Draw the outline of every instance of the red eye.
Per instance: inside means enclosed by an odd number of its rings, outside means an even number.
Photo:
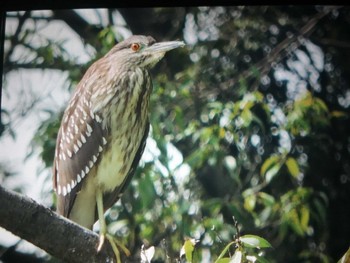
[[[131,44],[131,49],[136,52],[137,51],[140,49],[140,44],[136,43],[132,43],[134,44]]]

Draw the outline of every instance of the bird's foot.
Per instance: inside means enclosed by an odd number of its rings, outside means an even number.
[[[113,250],[116,257],[117,263],[121,263],[120,253],[118,248],[119,246],[122,250],[126,255],[126,256],[130,256],[130,251],[120,242],[112,235],[108,233],[101,233],[100,235],[99,244],[97,250],[99,252],[101,250],[105,240],[106,239],[108,240]]]
[[[97,249],[98,252],[100,252],[104,243],[105,239],[105,234],[100,234],[99,239],[99,243]]]
[[[100,227],[100,234],[99,243],[97,249],[98,253],[101,250],[106,238],[108,240],[114,252],[116,257],[117,263],[121,263],[120,254],[118,247],[119,246],[127,256],[130,256],[130,253],[128,249],[112,235],[108,233],[107,227],[104,216],[103,203],[103,199],[101,191],[97,191],[96,199],[98,212]]]

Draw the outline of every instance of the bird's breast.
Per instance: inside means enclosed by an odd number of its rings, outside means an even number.
[[[96,177],[97,183],[104,191],[108,192],[113,190],[122,184],[127,176],[139,147],[141,143],[148,120],[148,112],[149,98],[151,90],[151,84],[150,79],[143,81],[140,80],[138,75],[135,74],[133,79],[129,81],[133,84],[133,89],[128,89],[120,90],[117,97],[113,100],[106,115],[108,126],[109,134],[106,147],[98,164]]]
[[[123,183],[130,169],[132,163],[134,159],[142,137],[140,127],[134,131],[134,135],[130,137],[130,134],[125,133],[115,137],[109,142],[110,146],[101,159],[100,163],[97,167],[97,172],[96,176],[98,185],[103,189],[103,192],[110,192]]]

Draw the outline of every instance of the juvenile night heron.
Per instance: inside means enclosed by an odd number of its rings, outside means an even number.
[[[91,229],[96,220],[99,219],[100,225],[100,239],[98,250],[102,247],[105,237],[109,240],[120,262],[119,255],[116,242],[108,233],[103,213],[118,200],[128,184],[138,164],[144,149],[149,130],[148,110],[150,94],[152,90],[152,83],[149,71],[164,55],[167,51],[184,46],[183,41],[157,42],[150,36],[132,36],[115,46],[102,58],[93,64],[87,71],[77,87],[63,116],[57,138],[53,174],[53,183],[57,196],[57,212],[87,228]]]

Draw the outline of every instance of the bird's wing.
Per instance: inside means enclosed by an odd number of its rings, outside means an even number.
[[[133,176],[138,165],[145,148],[146,143],[149,131],[149,122],[147,122],[145,128],[143,136],[140,144],[128,173],[121,185],[116,188],[111,192],[106,194],[103,196],[104,208],[106,210],[115,204],[117,201],[121,196],[130,182]],[[95,215],[95,221],[96,219],[97,221],[98,217],[97,211]]]
[[[68,217],[73,206],[77,194],[82,187],[82,183],[87,176],[94,176],[90,171],[99,159],[100,154],[103,150],[107,141],[107,131],[102,129],[100,116],[90,110],[90,93],[81,88],[80,92],[76,92],[63,116],[62,122],[57,137],[53,171],[53,180],[54,188],[57,194],[57,210],[59,214]]]

